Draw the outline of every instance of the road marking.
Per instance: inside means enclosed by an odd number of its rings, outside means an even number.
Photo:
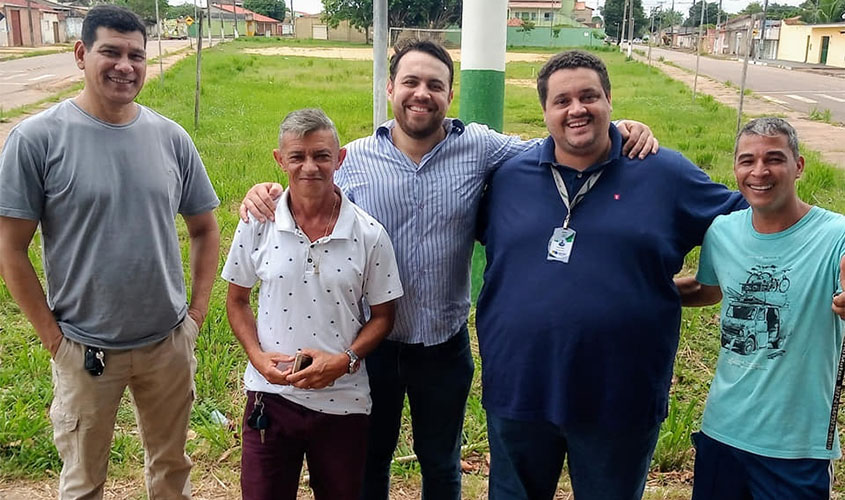
[[[764,95],[761,97],[766,100],[777,104],[784,105],[788,105],[788,103],[784,101],[773,98],[769,96]]]
[[[54,74],[46,74],[44,75],[43,75],[29,79],[28,81],[36,81],[55,76]]]
[[[831,100],[842,103],[845,103],[845,99],[831,96],[824,94],[816,94],[817,97],[819,97]]]
[[[817,101],[801,96],[792,94],[788,94],[784,97],[788,97],[793,99],[799,101],[811,104],[813,104],[817,103]]]
[[[5,76],[1,78],[0,79],[4,80],[8,80],[20,77],[21,75],[25,73],[26,72],[19,71],[18,72],[14,72],[11,74],[7,76]]]

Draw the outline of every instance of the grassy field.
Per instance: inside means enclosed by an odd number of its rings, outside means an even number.
[[[192,134],[222,203],[218,213],[225,256],[237,222],[236,211],[240,199],[250,186],[259,181],[285,181],[272,156],[279,122],[289,110],[319,105],[335,120],[343,142],[371,133],[372,63],[292,57],[248,55],[238,52],[242,48],[278,42],[260,41],[228,43],[204,53],[202,104],[199,129],[193,130],[194,58],[188,58],[170,69],[163,85],[156,81],[148,83],[139,100],[183,125]],[[5,288],[0,284],[0,479],[53,477],[61,466],[53,446],[47,411],[51,397],[49,357]],[[664,146],[681,151],[718,181],[735,187],[731,166],[735,112],[705,96],[692,103],[689,89],[653,69],[637,62],[626,62],[618,52],[599,52],[608,64],[613,84],[614,118],[633,118],[649,124]],[[243,403],[241,376],[246,359],[229,329],[224,310],[225,282],[216,281],[209,313],[198,342],[197,398],[192,417],[189,451],[198,466],[219,468],[223,476],[235,478],[240,455],[237,442]],[[664,427],[653,467],[660,471],[688,471],[692,465],[689,432],[697,427],[718,351],[716,307],[684,311],[670,417]],[[820,162],[817,154],[806,152],[808,168],[799,190],[804,200],[845,213],[845,179],[842,172]],[[526,137],[545,136],[545,128],[535,89],[511,85],[507,87],[504,131]],[[119,413],[112,455],[111,474],[140,478],[143,456],[130,406],[125,402]],[[480,404],[480,388],[477,376],[468,405],[465,444],[483,449],[486,441],[484,414]],[[524,79],[535,76],[541,64],[512,63],[507,66],[507,78]],[[412,451],[407,412],[397,455],[410,455]],[[416,464],[394,465],[395,475],[413,480],[419,474]],[[228,429],[213,422],[211,416],[217,410],[237,424]],[[477,292],[483,258],[476,252],[473,280]],[[688,272],[695,270],[696,251],[687,258]],[[458,114],[460,81],[450,115]],[[41,251],[33,244],[31,256],[37,262]]]

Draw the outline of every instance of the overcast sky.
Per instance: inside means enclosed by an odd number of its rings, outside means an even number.
[[[321,0],[284,0],[289,9],[292,1],[294,10],[310,13],[318,13],[322,11],[322,4]],[[737,13],[753,0],[722,0],[722,9],[727,12],[732,13]],[[644,11],[648,11],[653,7],[663,4],[664,9],[670,9],[672,4],[671,0],[643,0]],[[675,10],[686,14],[692,5],[692,0],[675,0]],[[604,3],[604,0],[587,0],[587,5],[591,7],[596,8]],[[801,3],[801,0],[774,0],[776,3],[794,5]]]

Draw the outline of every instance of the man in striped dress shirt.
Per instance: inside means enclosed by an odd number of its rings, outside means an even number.
[[[393,241],[405,294],[396,301],[396,317],[393,331],[366,359],[373,399],[363,496],[366,500],[388,498],[390,464],[398,439],[405,394],[411,409],[414,449],[421,465],[423,498],[457,499],[461,496],[460,451],[464,411],[474,369],[466,323],[470,305],[470,271],[477,211],[486,179],[497,167],[535,143],[495,132],[484,125],[445,117],[453,96],[453,64],[449,53],[435,42],[414,40],[396,48],[391,60],[387,91],[395,118],[380,126],[373,135],[350,142],[342,168],[335,174],[335,181],[349,198],[382,223]],[[253,186],[239,209],[246,222],[248,210],[260,220],[273,217],[276,198],[284,191],[280,184],[266,183]],[[644,156],[658,147],[648,128],[635,122],[619,124],[627,138],[626,153]]]

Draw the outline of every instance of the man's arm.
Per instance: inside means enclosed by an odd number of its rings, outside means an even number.
[[[211,291],[218,267],[220,238],[219,228],[213,213],[209,211],[201,214],[184,217],[189,235],[190,245],[191,293],[191,299],[187,313],[196,321],[197,325],[201,327],[207,314]]]
[[[840,261],[840,268],[839,287],[841,292],[834,297],[832,306],[834,313],[838,315],[841,319],[845,320],[845,254]]]
[[[267,381],[274,384],[287,385],[288,381],[284,378],[290,373],[290,367],[282,371],[277,368],[277,363],[288,363],[294,361],[293,357],[277,352],[264,352],[258,342],[256,323],[250,304],[250,295],[251,289],[243,287],[230,283],[228,290],[226,302],[227,315],[232,331],[244,349],[252,365],[258,370]]]
[[[284,190],[283,186],[278,183],[267,182],[254,185],[247,193],[239,208],[239,213],[240,217],[245,223],[249,223],[249,215],[251,212],[259,222],[264,222],[268,219],[272,221],[275,220],[275,215],[276,201]]]
[[[301,371],[287,376],[288,383],[300,388],[319,389],[326,387],[348,372],[349,358],[345,353],[333,354],[311,349],[303,349],[303,353],[313,357],[313,362],[309,367]],[[371,316],[369,320],[361,329],[350,349],[362,359],[371,352],[387,335],[393,327],[395,306],[393,301],[370,306]]]
[[[659,145],[658,140],[647,125],[633,120],[621,120],[616,123],[617,128],[625,141],[622,148],[622,154],[627,156],[632,159],[638,155],[641,160],[650,154],[658,153]]]
[[[62,333],[48,305],[42,288],[28,255],[28,248],[38,225],[38,221],[0,216],[0,275],[4,280],[12,296],[34,328],[45,347],[54,358],[63,337]]]
[[[708,306],[718,303],[722,298],[721,290],[719,286],[704,285],[699,282],[693,277],[681,277],[674,280],[680,295],[682,305],[687,307]]]

